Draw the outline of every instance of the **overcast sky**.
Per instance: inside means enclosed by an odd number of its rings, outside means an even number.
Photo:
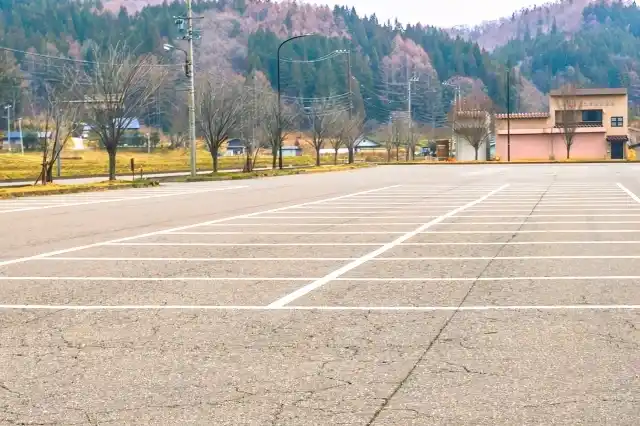
[[[459,25],[475,25],[487,20],[492,20],[509,16],[515,11],[531,5],[549,3],[551,0],[493,0],[487,1],[473,0],[335,0],[297,0],[314,4],[325,4],[354,6],[359,15],[370,15],[375,13],[380,21],[393,20],[397,17],[401,23],[420,23],[443,27],[449,27]]]

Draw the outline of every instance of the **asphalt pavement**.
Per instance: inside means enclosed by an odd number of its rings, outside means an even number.
[[[389,166],[325,174],[289,176],[234,183],[207,182],[163,196],[127,190],[118,200],[91,203],[65,202],[49,208],[19,209],[0,201],[2,228],[0,242],[0,410],[0,424],[107,424],[323,425],[546,424],[636,425],[640,414],[640,222],[640,166],[632,164]]]

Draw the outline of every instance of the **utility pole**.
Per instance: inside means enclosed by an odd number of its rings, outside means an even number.
[[[511,159],[510,153],[511,149],[510,148],[510,70],[511,69],[507,68],[507,122],[507,159],[509,163]]]
[[[24,155],[24,145],[22,129],[22,117],[18,118],[19,135],[21,147],[21,154]]]
[[[193,17],[192,4],[192,0],[186,0],[187,16],[174,17],[179,32],[184,34],[181,39],[188,41],[189,45],[186,52],[185,74],[188,79],[188,100],[190,152],[190,173],[193,178],[197,175],[196,163],[196,135],[195,112],[195,98],[194,65],[193,40],[202,38],[199,30],[194,30],[193,19],[201,19],[204,17]],[[170,50],[175,48],[174,46],[165,44],[165,50]],[[186,20],[186,32],[184,25]]]
[[[353,102],[352,83],[351,57],[350,48],[345,51],[347,52],[348,64],[348,80],[349,102],[349,119],[353,118],[352,117]]]
[[[13,105],[9,104],[4,107],[7,112],[7,141],[10,153],[11,151],[11,110],[12,106]]]
[[[407,83],[408,93],[408,115],[409,137],[411,142],[407,148],[407,154],[406,156],[407,160],[413,158],[413,152],[409,153],[408,149],[412,148],[413,142],[412,114],[412,87],[411,83],[418,82],[419,78],[415,74],[409,79],[409,70],[407,67],[407,75],[408,79]]]

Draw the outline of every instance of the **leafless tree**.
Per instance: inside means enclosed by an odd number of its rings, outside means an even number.
[[[293,130],[296,117],[291,110],[291,107],[287,108],[283,107],[281,111],[278,106],[278,97],[273,93],[272,95],[265,96],[265,100],[263,114],[261,115],[262,129],[266,142],[271,149],[272,157],[272,169],[276,168],[279,151],[289,133]]]
[[[348,122],[349,118],[347,113],[343,112],[337,114],[336,118],[329,132],[329,137],[328,135],[329,142],[334,151],[334,165],[338,164],[337,163],[339,150],[344,146],[347,139],[345,135],[345,130],[348,129],[349,124]]]
[[[485,146],[489,143],[492,133],[493,104],[489,98],[484,96],[471,96],[462,100],[452,113],[456,115],[452,120],[454,132],[467,142],[475,151],[475,160],[477,161],[480,147]]]
[[[189,135],[188,134],[188,111],[186,107],[187,102],[186,97],[183,100],[182,105],[178,104],[171,104],[171,114],[169,118],[170,127],[169,130],[169,149],[178,149],[186,147]]]
[[[330,136],[331,132],[334,131],[338,118],[339,112],[338,112],[335,104],[326,99],[322,99],[313,103],[308,109],[309,118],[311,121],[312,144],[316,154],[316,167],[321,165],[320,151],[324,146],[325,142]]]
[[[346,125],[343,130],[344,138],[344,144],[347,148],[348,152],[348,163],[353,165],[354,161],[356,148],[364,133],[364,127],[365,121],[363,115],[359,114],[353,114],[345,121]]]
[[[566,147],[566,158],[570,160],[570,154],[576,133],[582,119],[581,112],[582,104],[577,94],[577,87],[570,83],[563,86],[559,91],[559,98],[558,109],[556,112],[556,126],[562,130],[564,140]]]
[[[408,137],[408,122],[405,116],[399,114],[392,118],[392,144],[395,149],[395,153],[396,161],[399,161],[399,155],[400,147],[406,144]]]
[[[394,127],[391,121],[387,124],[386,128],[384,140],[384,146],[387,153],[387,163],[391,162],[391,157],[392,151],[394,147]]]
[[[213,160],[213,172],[217,173],[219,151],[222,145],[229,137],[232,131],[241,126],[240,122],[243,112],[243,92],[235,85],[215,81],[210,76],[200,84],[198,92],[199,103],[198,114],[198,126]]]
[[[95,49],[98,60],[87,69],[77,70],[67,75],[67,81],[73,79],[80,84],[73,85],[76,101],[83,104],[83,119],[99,137],[109,156],[109,180],[116,180],[116,156],[118,148],[127,130],[136,116],[150,106],[153,96],[166,79],[166,67],[159,66],[153,56],[149,54],[135,55],[123,44],[116,44],[108,48],[105,53],[100,53]]]
[[[61,155],[64,148],[67,142],[73,135],[77,133],[81,126],[79,119],[81,103],[71,102],[70,96],[73,90],[69,90],[61,85],[55,86],[50,83],[45,83],[44,90],[45,101],[42,112],[43,117],[41,121],[42,127],[42,166],[40,175],[36,181],[41,181],[43,185],[53,181],[53,166]]]

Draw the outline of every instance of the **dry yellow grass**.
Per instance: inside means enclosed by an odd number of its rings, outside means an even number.
[[[134,157],[137,173],[142,169],[145,174],[170,171],[185,171],[189,169],[189,152],[184,150],[162,150],[150,154],[138,152],[119,151],[117,157],[117,174],[130,173],[130,159]],[[89,151],[81,153],[64,153],[62,159],[62,176],[80,176],[103,175],[108,173],[108,160],[107,153],[103,151]],[[13,179],[34,179],[39,175],[41,166],[41,153],[27,153],[23,156],[19,154],[1,153],[0,158],[0,180]],[[219,162],[220,169],[229,169],[242,168],[243,157],[220,157]],[[197,154],[197,166],[199,170],[212,170],[212,158],[206,150],[199,150]],[[301,166],[314,164],[314,158],[308,156],[284,157],[285,165]],[[257,167],[266,167],[271,165],[271,157],[263,156],[258,159]]]

